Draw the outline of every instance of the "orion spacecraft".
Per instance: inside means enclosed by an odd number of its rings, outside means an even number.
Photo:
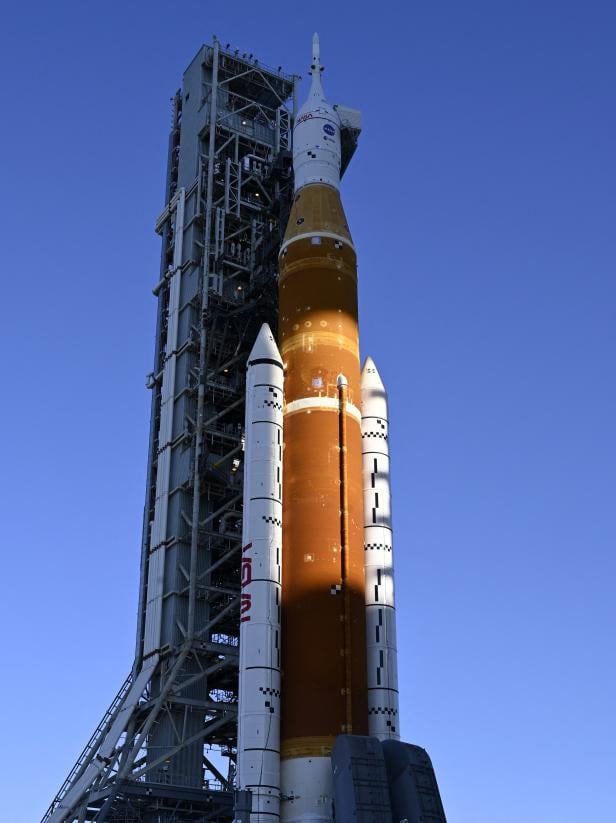
[[[323,93],[318,35],[313,38],[310,92],[295,119],[293,135],[294,198],[279,258],[279,314],[278,345],[268,325],[262,327],[247,362],[243,540],[241,568],[240,676],[238,737],[238,786],[244,797],[245,817],[236,812],[238,821],[393,821],[445,820],[433,770],[425,750],[400,742],[387,401],[384,385],[371,357],[360,368],[356,253],[340,196],[340,116]]]

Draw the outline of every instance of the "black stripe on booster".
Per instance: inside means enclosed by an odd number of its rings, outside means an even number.
[[[265,364],[274,365],[278,367],[283,371],[283,364],[273,359],[267,358],[259,358],[254,360],[248,361],[248,366],[252,366],[261,364]]]

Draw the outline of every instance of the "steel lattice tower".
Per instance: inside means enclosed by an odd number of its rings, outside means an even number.
[[[153,291],[158,300],[154,368],[148,379],[152,400],[135,661],[131,671],[44,816],[41,823],[226,821],[232,820],[236,747],[244,391],[246,358],[262,322],[277,326],[277,257],[292,201],[291,139],[298,77],[271,69],[214,41],[201,47],[184,74],[183,87],[174,97],[168,159],[165,207],[155,226],[162,239],[161,276]],[[342,130],[344,170],[355,148],[357,132]]]

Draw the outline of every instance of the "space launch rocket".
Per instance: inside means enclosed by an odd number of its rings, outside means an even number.
[[[328,102],[322,89],[319,39],[313,38],[310,93],[295,119],[293,134],[294,199],[279,258],[279,313],[278,346],[268,326],[263,326],[247,361],[243,541],[241,567],[240,663],[237,780],[240,789],[251,792],[250,823],[332,821],[333,785],[331,755],[337,736],[350,735],[396,740],[399,736],[387,402],[384,386],[370,357],[360,370],[356,252],[340,197],[341,123],[337,108]]]

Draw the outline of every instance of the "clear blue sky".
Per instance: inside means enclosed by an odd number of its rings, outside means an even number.
[[[590,0],[492,0],[301,4],[182,2],[13,2],[4,3],[0,31],[0,231],[2,254],[2,470],[0,493],[3,576],[0,818],[10,823],[36,823],[128,671],[133,651],[149,407],[143,378],[151,368],[159,242],[152,229],[162,205],[170,99],[196,49],[214,34],[270,64],[305,74],[313,29],[320,33],[330,99],[363,109],[365,133],[344,182],[343,197],[360,257],[362,352],[374,356],[391,396],[403,736],[427,747],[434,761],[450,823],[575,823],[616,820],[615,774],[616,323],[615,4]]]

